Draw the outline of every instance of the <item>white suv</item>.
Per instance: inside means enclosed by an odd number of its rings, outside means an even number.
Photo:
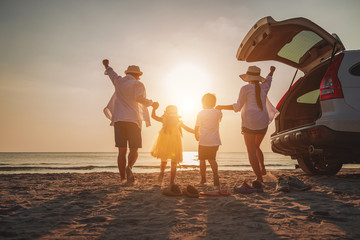
[[[271,17],[266,17],[259,20],[247,34],[239,47],[237,54],[237,60],[252,62],[256,61],[273,60],[281,62],[296,68],[304,73],[303,77],[297,80],[289,89],[277,105],[280,114],[275,120],[276,131],[271,135],[271,145],[274,152],[290,156],[297,161],[304,172],[312,174],[336,174],[341,168],[343,163],[360,163],[360,50],[345,51],[343,44],[335,34],[331,35],[319,26],[305,18],[295,18],[277,22]]]

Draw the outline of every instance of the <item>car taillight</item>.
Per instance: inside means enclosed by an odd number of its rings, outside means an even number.
[[[344,98],[341,86],[340,81],[338,78],[338,72],[341,62],[343,58],[344,54],[339,54],[339,55],[335,57],[332,63],[325,74],[322,80],[320,87],[320,99],[321,101],[329,99],[340,98]]]

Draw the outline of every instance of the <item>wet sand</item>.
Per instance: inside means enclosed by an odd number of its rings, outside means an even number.
[[[242,194],[232,192],[233,185],[239,185],[245,180],[250,181],[254,176],[250,171],[220,171],[220,179],[224,187],[231,190],[231,196],[189,198],[185,196],[169,197],[162,195],[161,189],[168,185],[169,173],[165,174],[164,181],[161,185],[157,183],[157,174],[135,174],[137,181],[133,184],[120,184],[118,173],[97,173],[79,174],[75,173],[53,174],[14,174],[0,175],[0,239],[360,239],[360,169],[343,169],[335,176],[308,176],[299,170],[271,171],[265,176],[264,193]],[[277,178],[282,175],[287,176],[295,176],[312,186],[312,190],[304,191],[275,192]],[[193,185],[200,191],[212,189],[212,173],[207,171],[208,185],[198,185],[200,178],[198,171],[179,171],[176,180],[181,187],[185,187],[189,184]]]

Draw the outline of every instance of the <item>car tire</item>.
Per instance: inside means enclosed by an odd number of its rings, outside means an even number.
[[[342,167],[342,162],[335,161],[334,159],[329,159],[322,155],[314,155],[312,156],[307,155],[303,156],[297,156],[297,160],[301,169],[306,173],[314,175],[334,175],[339,172]]]

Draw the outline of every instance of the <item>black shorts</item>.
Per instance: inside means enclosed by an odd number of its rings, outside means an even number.
[[[115,122],[114,126],[115,138],[115,146],[118,147],[127,148],[127,143],[129,143],[129,148],[141,148],[142,146],[141,130],[136,123],[131,122],[119,121],[120,122]]]
[[[245,127],[242,127],[242,134],[246,133],[256,135],[258,134],[265,135],[267,131],[268,127],[264,128],[265,129],[255,130],[249,129]]]
[[[219,148],[219,146],[203,146],[199,145],[198,148],[198,156],[199,160],[216,160],[216,155]]]

